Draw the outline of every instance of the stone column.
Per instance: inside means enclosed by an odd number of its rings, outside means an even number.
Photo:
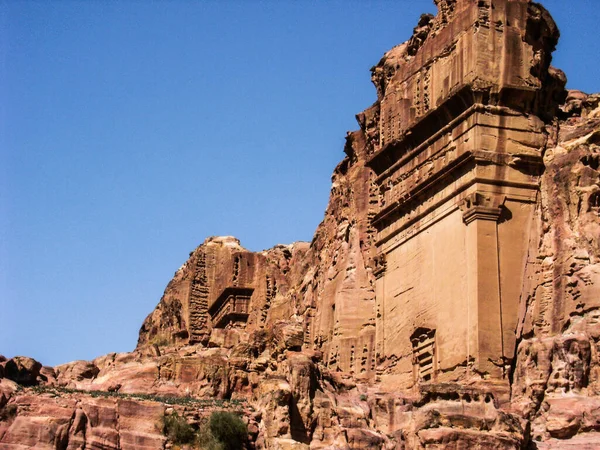
[[[479,372],[497,378],[502,377],[503,346],[502,319],[497,223],[501,213],[498,200],[486,194],[476,192],[467,196],[460,205],[463,212],[463,220],[466,226],[468,287],[467,292],[469,333],[467,349],[469,359],[475,358],[474,368]]]
[[[375,337],[375,359],[385,357],[385,346],[384,342],[385,338],[384,332],[385,326],[384,320],[385,310],[385,278],[384,276],[387,268],[386,255],[384,254],[379,254],[374,261],[374,271],[373,273],[376,278],[376,294],[375,298],[376,306],[375,322],[376,326]]]

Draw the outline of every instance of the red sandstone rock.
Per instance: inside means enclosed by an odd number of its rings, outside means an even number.
[[[105,355],[91,362],[76,361],[51,370],[29,360],[1,362],[5,376],[24,384],[59,385],[64,390],[42,393],[0,378],[0,449],[43,448],[163,448],[168,444],[160,424],[167,406],[127,394],[248,400],[245,412],[256,448],[281,449],[385,448],[394,449],[488,448],[519,449],[532,440],[538,449],[599,447],[600,436],[600,96],[564,90],[565,75],[549,65],[559,30],[542,6],[525,0],[436,0],[439,14],[422,16],[409,41],[388,51],[371,72],[378,98],[374,105],[357,115],[360,130],[347,134],[344,159],[334,170],[329,205],[311,243],[296,243],[253,254],[232,237],[212,237],[196,248],[168,285],[157,308],[144,320],[135,352]],[[196,425],[212,410],[194,406],[168,406]],[[67,389],[111,392],[114,397],[100,398]]]
[[[99,368],[90,362],[84,361],[76,361],[74,362],[62,365],[56,367],[55,371],[57,374],[57,380],[59,384],[66,384],[71,381],[80,381],[86,379],[92,379],[96,377],[100,371]]]
[[[30,385],[35,384],[38,376],[39,376],[42,365],[37,361],[31,358],[22,356],[19,356],[12,358],[3,363],[4,369],[4,377],[24,385]]]
[[[19,388],[19,386],[15,382],[8,379],[0,379],[0,408],[3,408],[8,402],[8,401]]]
[[[0,427],[0,449],[27,448],[31,447],[52,449],[61,448],[71,449],[82,448],[127,449],[152,449],[163,448],[165,438],[162,432],[162,417],[164,413],[164,406],[154,402],[108,399],[95,399],[88,396],[74,394],[55,397],[47,394],[35,395],[26,394],[16,396],[10,404],[18,405],[18,413],[16,417],[8,421],[8,427],[3,433]]]

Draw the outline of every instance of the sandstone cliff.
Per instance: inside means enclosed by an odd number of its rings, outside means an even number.
[[[196,427],[212,411],[225,408],[241,413],[248,425],[250,447],[274,449],[366,448],[395,449],[478,448],[599,448],[600,439],[600,96],[564,90],[566,76],[549,64],[560,33],[549,14],[541,5],[524,0],[436,0],[438,16],[422,16],[410,40],[390,50],[371,70],[378,100],[357,116],[360,129],[347,134],[344,160],[335,168],[328,207],[311,243],[296,243],[253,254],[232,237],[212,237],[196,248],[168,285],[156,309],[143,321],[136,350],[49,368],[24,357],[0,362],[0,449],[35,448],[164,448],[173,445],[163,434],[161,419],[176,410]]]

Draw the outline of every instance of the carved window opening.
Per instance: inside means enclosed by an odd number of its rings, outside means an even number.
[[[430,382],[434,380],[436,376],[437,368],[436,353],[435,330],[427,328],[419,328],[412,334],[411,339],[413,354],[413,369],[416,382]]]

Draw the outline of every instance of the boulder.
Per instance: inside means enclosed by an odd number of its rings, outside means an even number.
[[[64,364],[56,367],[57,378],[58,384],[65,385],[75,381],[90,380],[94,378],[99,374],[100,370],[94,363],[80,360]]]
[[[4,364],[4,377],[14,381],[19,384],[27,386],[36,384],[42,365],[42,364],[32,358],[22,356],[18,356],[8,360]]]

